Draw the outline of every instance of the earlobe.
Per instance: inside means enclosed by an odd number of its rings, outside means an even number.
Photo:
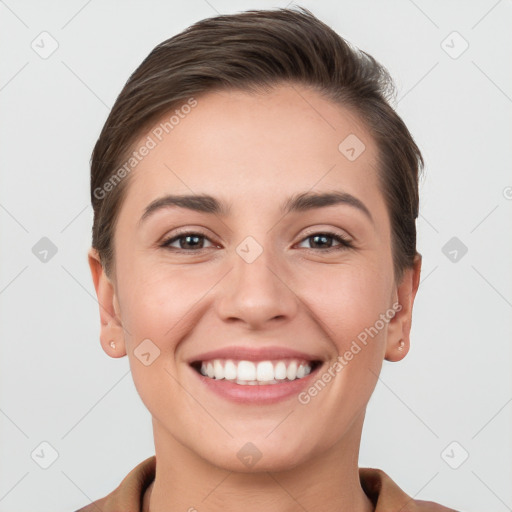
[[[386,352],[385,359],[392,362],[396,362],[402,360],[407,354],[409,350],[410,346],[409,342],[406,343],[402,338],[398,343],[393,346],[391,346],[388,344]]]
[[[102,265],[98,252],[95,248],[91,248],[88,253],[88,260],[99,306],[100,320],[100,340],[103,350],[110,356],[116,358],[126,355],[124,338],[124,334],[119,314],[119,308],[114,286],[106,274]]]
[[[414,300],[419,286],[421,269],[422,258],[421,254],[417,253],[412,267],[405,270],[403,277],[400,283],[397,287],[395,295],[396,302],[400,306],[395,308],[397,312],[390,321],[388,326],[385,359],[394,362],[402,360],[407,354],[410,348],[410,333],[412,322],[412,313]]]

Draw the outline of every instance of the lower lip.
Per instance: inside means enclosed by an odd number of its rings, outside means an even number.
[[[218,395],[222,397],[238,403],[247,404],[273,404],[287,399],[293,396],[297,396],[304,388],[308,386],[321,367],[320,365],[308,375],[302,378],[275,384],[242,385],[223,379],[213,379],[202,375],[192,368],[190,369],[200,380],[209,389]]]

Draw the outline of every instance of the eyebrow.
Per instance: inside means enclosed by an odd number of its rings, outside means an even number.
[[[370,212],[363,202],[354,196],[348,193],[339,191],[321,192],[307,192],[296,194],[291,197],[281,206],[280,210],[283,215],[294,212],[301,212],[341,204],[350,206],[359,210],[374,224],[374,221]],[[163,209],[175,207],[188,209],[194,211],[223,216],[228,216],[231,211],[230,206],[210,195],[204,194],[198,195],[167,195],[153,201],[145,208],[144,212],[139,221],[139,225],[157,211]]]

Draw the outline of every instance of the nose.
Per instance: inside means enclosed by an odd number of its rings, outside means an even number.
[[[217,302],[217,312],[223,321],[243,324],[247,327],[254,330],[273,326],[276,322],[283,323],[289,321],[296,315],[299,305],[299,299],[289,285],[290,280],[283,264],[279,264],[271,254],[271,250],[263,250],[256,260],[249,263],[235,252],[233,259],[233,268],[221,282],[220,293]]]

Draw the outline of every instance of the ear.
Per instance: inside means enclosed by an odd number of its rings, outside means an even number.
[[[100,341],[103,349],[110,357],[117,358],[126,355],[126,351],[123,328],[120,319],[119,305],[114,286],[106,274],[103,267],[97,250],[91,247],[88,253],[88,260],[99,304],[100,320]]]
[[[410,347],[410,333],[412,321],[412,313],[414,300],[419,286],[421,269],[422,258],[421,254],[417,253],[413,263],[413,267],[405,270],[403,277],[394,294],[394,308],[397,312],[388,325],[385,359],[389,361],[399,361],[407,355]]]

